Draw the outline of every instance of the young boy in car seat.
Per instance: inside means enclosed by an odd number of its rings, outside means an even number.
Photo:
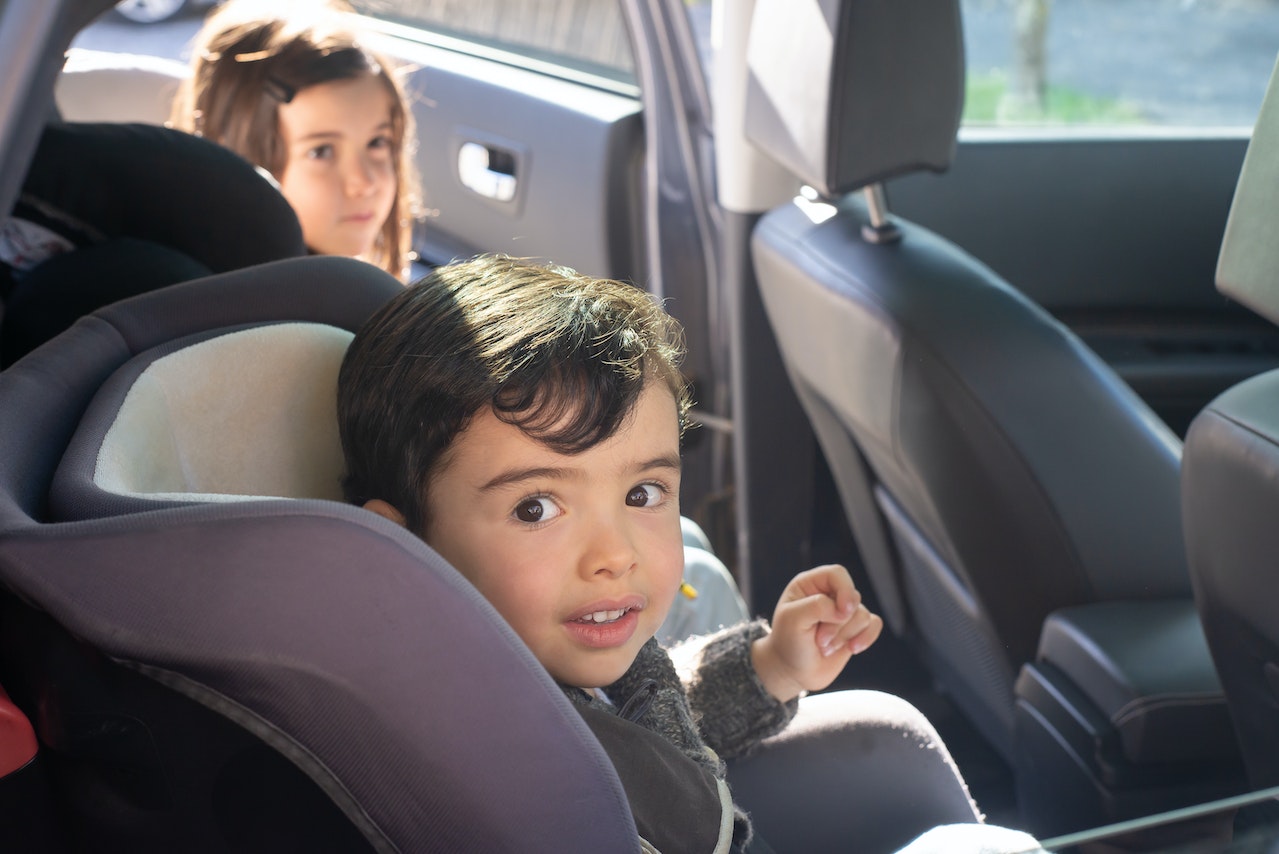
[[[635,287],[506,257],[483,257],[437,269],[378,311],[356,336],[340,368],[338,411],[347,469],[346,498],[412,530],[443,556],[493,604],[584,716],[618,769],[641,836],[659,850],[748,850],[751,823],[728,797],[723,760],[746,754],[789,723],[803,694],[828,687],[852,656],[874,644],[883,622],[867,610],[846,569],[829,564],[801,573],[785,588],[771,621],[749,621],[677,648],[681,669],[654,639],[679,589],[684,565],[679,509],[680,441],[690,401],[678,368],[681,355],[679,326],[650,296]],[[950,765],[956,790],[964,786]]]

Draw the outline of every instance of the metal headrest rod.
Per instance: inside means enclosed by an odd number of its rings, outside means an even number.
[[[901,239],[901,232],[890,217],[884,190],[882,183],[873,183],[863,188],[871,223],[862,226],[861,233],[864,240],[875,245],[895,243]]]

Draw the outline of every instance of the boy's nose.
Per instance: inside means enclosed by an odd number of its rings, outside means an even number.
[[[582,568],[587,576],[596,576],[621,577],[634,569],[638,558],[636,550],[631,539],[624,529],[610,524],[601,523],[591,535],[588,548],[584,554]]]

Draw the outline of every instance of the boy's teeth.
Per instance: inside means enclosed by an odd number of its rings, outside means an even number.
[[[594,612],[586,615],[580,619],[584,622],[593,622],[597,623],[610,622],[619,619],[629,609],[621,609],[619,610],[610,610]]]

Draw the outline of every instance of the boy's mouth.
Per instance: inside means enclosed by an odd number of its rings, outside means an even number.
[[[615,610],[602,610],[586,614],[574,621],[576,622],[589,623],[605,623],[614,622],[633,609],[629,607]]]
[[[627,595],[619,597],[599,600],[584,605],[578,610],[566,616],[564,626],[577,643],[589,648],[602,649],[616,648],[629,642],[639,627],[640,613],[646,608],[646,600],[638,595]]]

